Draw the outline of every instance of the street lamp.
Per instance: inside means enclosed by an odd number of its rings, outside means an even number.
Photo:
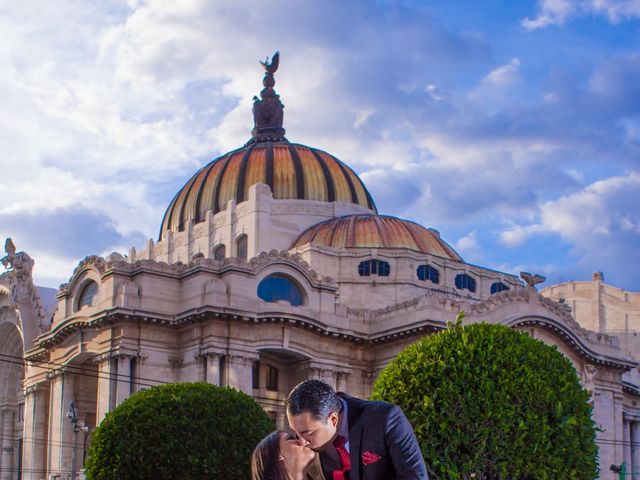
[[[72,454],[71,475],[71,480],[76,480],[76,470],[77,464],[76,460],[77,456],[77,436],[79,431],[89,432],[89,427],[78,421],[78,415],[75,403],[74,401],[71,401],[67,415],[71,422],[73,426]]]

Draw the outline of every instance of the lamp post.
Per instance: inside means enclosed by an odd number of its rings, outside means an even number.
[[[78,421],[78,415],[75,403],[74,401],[71,401],[67,415],[71,422],[73,427],[72,450],[71,475],[71,480],[76,480],[77,458],[77,436],[79,431],[89,432],[89,427]]]

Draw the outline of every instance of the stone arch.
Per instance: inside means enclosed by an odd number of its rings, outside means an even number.
[[[595,360],[595,354],[573,329],[561,322],[545,316],[525,316],[505,321],[506,325],[526,332],[548,345],[553,345],[566,357],[570,360],[577,372],[581,372],[586,359],[591,357]]]
[[[7,315],[6,306],[0,317],[0,428],[3,434],[2,439],[0,462],[0,471],[5,472],[15,471],[22,462],[23,455],[22,434],[24,426],[24,377],[25,373],[24,354],[24,344],[22,333],[16,322],[8,320],[7,317],[18,319],[17,311],[12,315]]]

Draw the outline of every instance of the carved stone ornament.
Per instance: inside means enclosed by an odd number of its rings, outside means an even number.
[[[589,364],[585,364],[582,373],[582,382],[585,389],[591,394],[593,394],[595,387],[595,378],[597,374],[597,368],[593,365]]]
[[[44,308],[38,290],[33,282],[32,273],[34,262],[32,258],[25,252],[17,252],[16,248],[11,238],[7,238],[5,242],[5,250],[6,256],[0,260],[3,266],[10,271],[0,275],[0,284],[6,287],[9,292],[10,302],[18,306],[31,308],[37,322],[37,326],[40,332],[48,331],[49,326],[46,322]]]

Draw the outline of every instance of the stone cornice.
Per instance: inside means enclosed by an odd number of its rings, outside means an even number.
[[[186,264],[181,262],[169,263],[145,259],[138,260],[132,263],[115,257],[112,261],[108,261],[101,257],[95,256],[90,256],[81,261],[74,271],[69,283],[60,285],[59,297],[71,294],[71,286],[82,272],[93,268],[104,278],[117,274],[124,275],[131,277],[142,274],[148,273],[180,279],[202,272],[207,272],[218,275],[222,275],[230,271],[240,272],[250,275],[255,275],[268,266],[275,264],[285,264],[294,268],[304,275],[313,287],[337,291],[338,287],[334,279],[325,276],[321,276],[314,270],[298,254],[291,254],[286,251],[272,250],[268,252],[264,252],[246,262],[238,258],[230,257],[221,260],[199,257]]]
[[[369,334],[331,327],[309,316],[278,312],[250,312],[211,306],[204,306],[174,316],[121,308],[113,308],[100,312],[89,318],[74,319],[60,324],[52,331],[40,336],[36,342],[36,348],[26,352],[26,359],[32,361],[46,355],[46,350],[59,344],[74,333],[87,329],[103,328],[112,324],[125,322],[152,325],[175,329],[179,329],[198,322],[220,320],[245,323],[254,325],[261,324],[285,325],[309,331],[316,335],[363,346],[376,346],[405,339],[417,338],[446,329],[444,322],[432,320],[426,318],[373,334]],[[629,359],[612,356],[593,349],[601,344],[608,350],[617,347],[608,341],[609,337],[582,329],[574,321],[568,322],[565,314],[560,318],[549,318],[541,315],[535,316],[528,315],[511,321],[510,327],[535,326],[547,329],[567,342],[570,347],[589,362],[598,365],[604,365],[625,370],[636,367],[637,363]],[[517,291],[510,295],[498,294],[491,302],[487,301],[477,309],[470,309],[475,313],[485,312],[485,307],[491,303],[496,308],[508,302],[522,302],[528,293]],[[443,298],[438,301],[451,302],[451,309],[464,309],[470,305]],[[397,312],[403,309],[419,309],[411,302],[389,310]],[[548,303],[540,302],[543,307],[549,307]]]
[[[636,397],[640,397],[640,387],[634,384],[627,382],[623,381],[622,384],[623,388],[623,392],[630,394]]]
[[[510,327],[538,327],[550,331],[554,336],[559,337],[564,340],[569,347],[587,361],[596,365],[603,365],[608,367],[620,369],[625,371],[633,368],[637,368],[640,364],[632,359],[625,357],[624,358],[616,357],[594,351],[585,339],[574,330],[566,325],[555,320],[543,317],[535,317],[527,316],[508,323]],[[587,332],[594,334],[596,332]]]

